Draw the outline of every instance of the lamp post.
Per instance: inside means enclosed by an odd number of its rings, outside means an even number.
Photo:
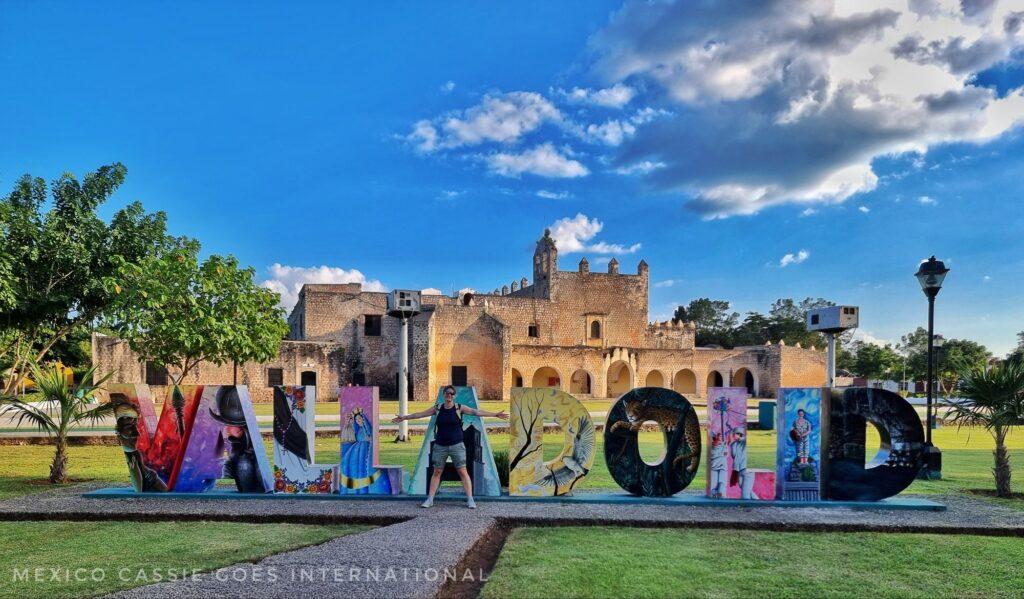
[[[928,344],[926,394],[926,409],[927,415],[926,444],[924,460],[924,464],[919,474],[919,478],[926,479],[941,479],[941,451],[932,444],[932,431],[934,427],[933,404],[935,363],[934,308],[935,298],[940,290],[944,279],[949,270],[943,263],[932,256],[928,261],[923,261],[915,275],[928,299]]]

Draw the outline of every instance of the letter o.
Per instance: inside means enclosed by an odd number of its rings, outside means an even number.
[[[699,469],[701,450],[701,431],[695,410],[684,396],[670,389],[646,387],[633,389],[620,397],[609,412],[604,431],[604,448],[606,464],[611,476],[622,488],[635,495],[650,496],[671,496],[686,488],[692,481]],[[661,463],[654,465],[645,464],[639,453],[638,436],[639,430],[645,421],[654,421],[660,425],[665,435],[666,453]]]

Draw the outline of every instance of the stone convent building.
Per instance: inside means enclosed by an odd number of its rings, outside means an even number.
[[[423,295],[424,312],[410,320],[410,395],[415,400],[434,399],[439,385],[473,385],[483,399],[508,399],[513,386],[554,386],[580,397],[614,398],[637,386],[669,387],[689,396],[704,396],[709,386],[746,386],[754,396],[773,397],[780,387],[825,385],[825,354],[821,351],[779,344],[723,349],[696,347],[693,323],[648,322],[649,267],[642,259],[635,274],[621,273],[617,259],[611,259],[606,272],[592,272],[585,257],[575,271],[558,271],[558,249],[547,230],[534,250],[532,282],[524,277],[488,294],[462,293],[457,296]],[[197,373],[194,382],[248,384],[255,400],[270,400],[270,384],[319,384],[323,397],[335,397],[339,385],[378,385],[384,398],[397,396],[399,320],[386,315],[386,293],[363,291],[360,284],[305,284],[288,320],[290,332],[277,363],[214,367]],[[94,358],[102,370],[118,367],[117,381],[160,383],[117,339],[94,337]]]

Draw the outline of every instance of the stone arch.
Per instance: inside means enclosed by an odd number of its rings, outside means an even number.
[[[706,389],[712,387],[724,387],[724,378],[721,373],[716,370],[711,370],[708,374],[706,382]]]
[[[628,362],[621,360],[617,360],[610,365],[607,371],[606,378],[607,385],[606,386],[607,397],[616,398],[624,394],[633,388],[633,371]]]
[[[751,370],[745,367],[741,367],[739,370],[735,371],[733,375],[732,386],[737,387],[743,387],[747,388],[747,391],[752,397],[756,397],[758,393],[758,388],[756,376]]]
[[[675,392],[682,394],[697,394],[697,379],[695,373],[689,369],[681,369],[674,375],[672,387]]]
[[[647,387],[654,387],[665,388],[665,376],[658,370],[652,370],[646,374],[645,385]]]
[[[561,377],[558,371],[552,367],[548,366],[544,366],[535,371],[532,378],[532,387],[544,387],[561,388]]]
[[[519,370],[515,368],[511,368],[511,388],[524,387],[524,380],[523,376]]]
[[[571,375],[569,391],[571,394],[588,395],[592,394],[592,388],[593,379],[589,373],[583,369],[578,369]]]

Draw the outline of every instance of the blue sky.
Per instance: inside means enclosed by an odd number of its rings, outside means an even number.
[[[128,180],[105,211],[134,200],[168,212],[171,232],[197,237],[207,252],[233,253],[287,296],[303,281],[366,280],[366,286],[490,290],[529,274],[533,243],[546,227],[554,227],[566,270],[586,255],[596,271],[615,256],[630,273],[642,257],[651,264],[651,319],[668,318],[674,305],[702,296],[732,300],[737,311],[766,310],[774,298],[815,296],[862,306],[862,336],[891,341],[924,322],[925,301],[912,275],[919,261],[934,253],[953,269],[938,302],[937,327],[945,336],[976,338],[999,355],[1010,350],[1024,325],[1024,248],[1020,182],[1024,179],[1024,22],[1017,2],[920,0],[881,2],[773,1],[740,11],[718,2],[652,5],[593,1],[545,2],[303,6],[145,5],[138,3],[4,3],[0,29],[0,189],[27,172],[50,179],[115,161],[128,165]]]

